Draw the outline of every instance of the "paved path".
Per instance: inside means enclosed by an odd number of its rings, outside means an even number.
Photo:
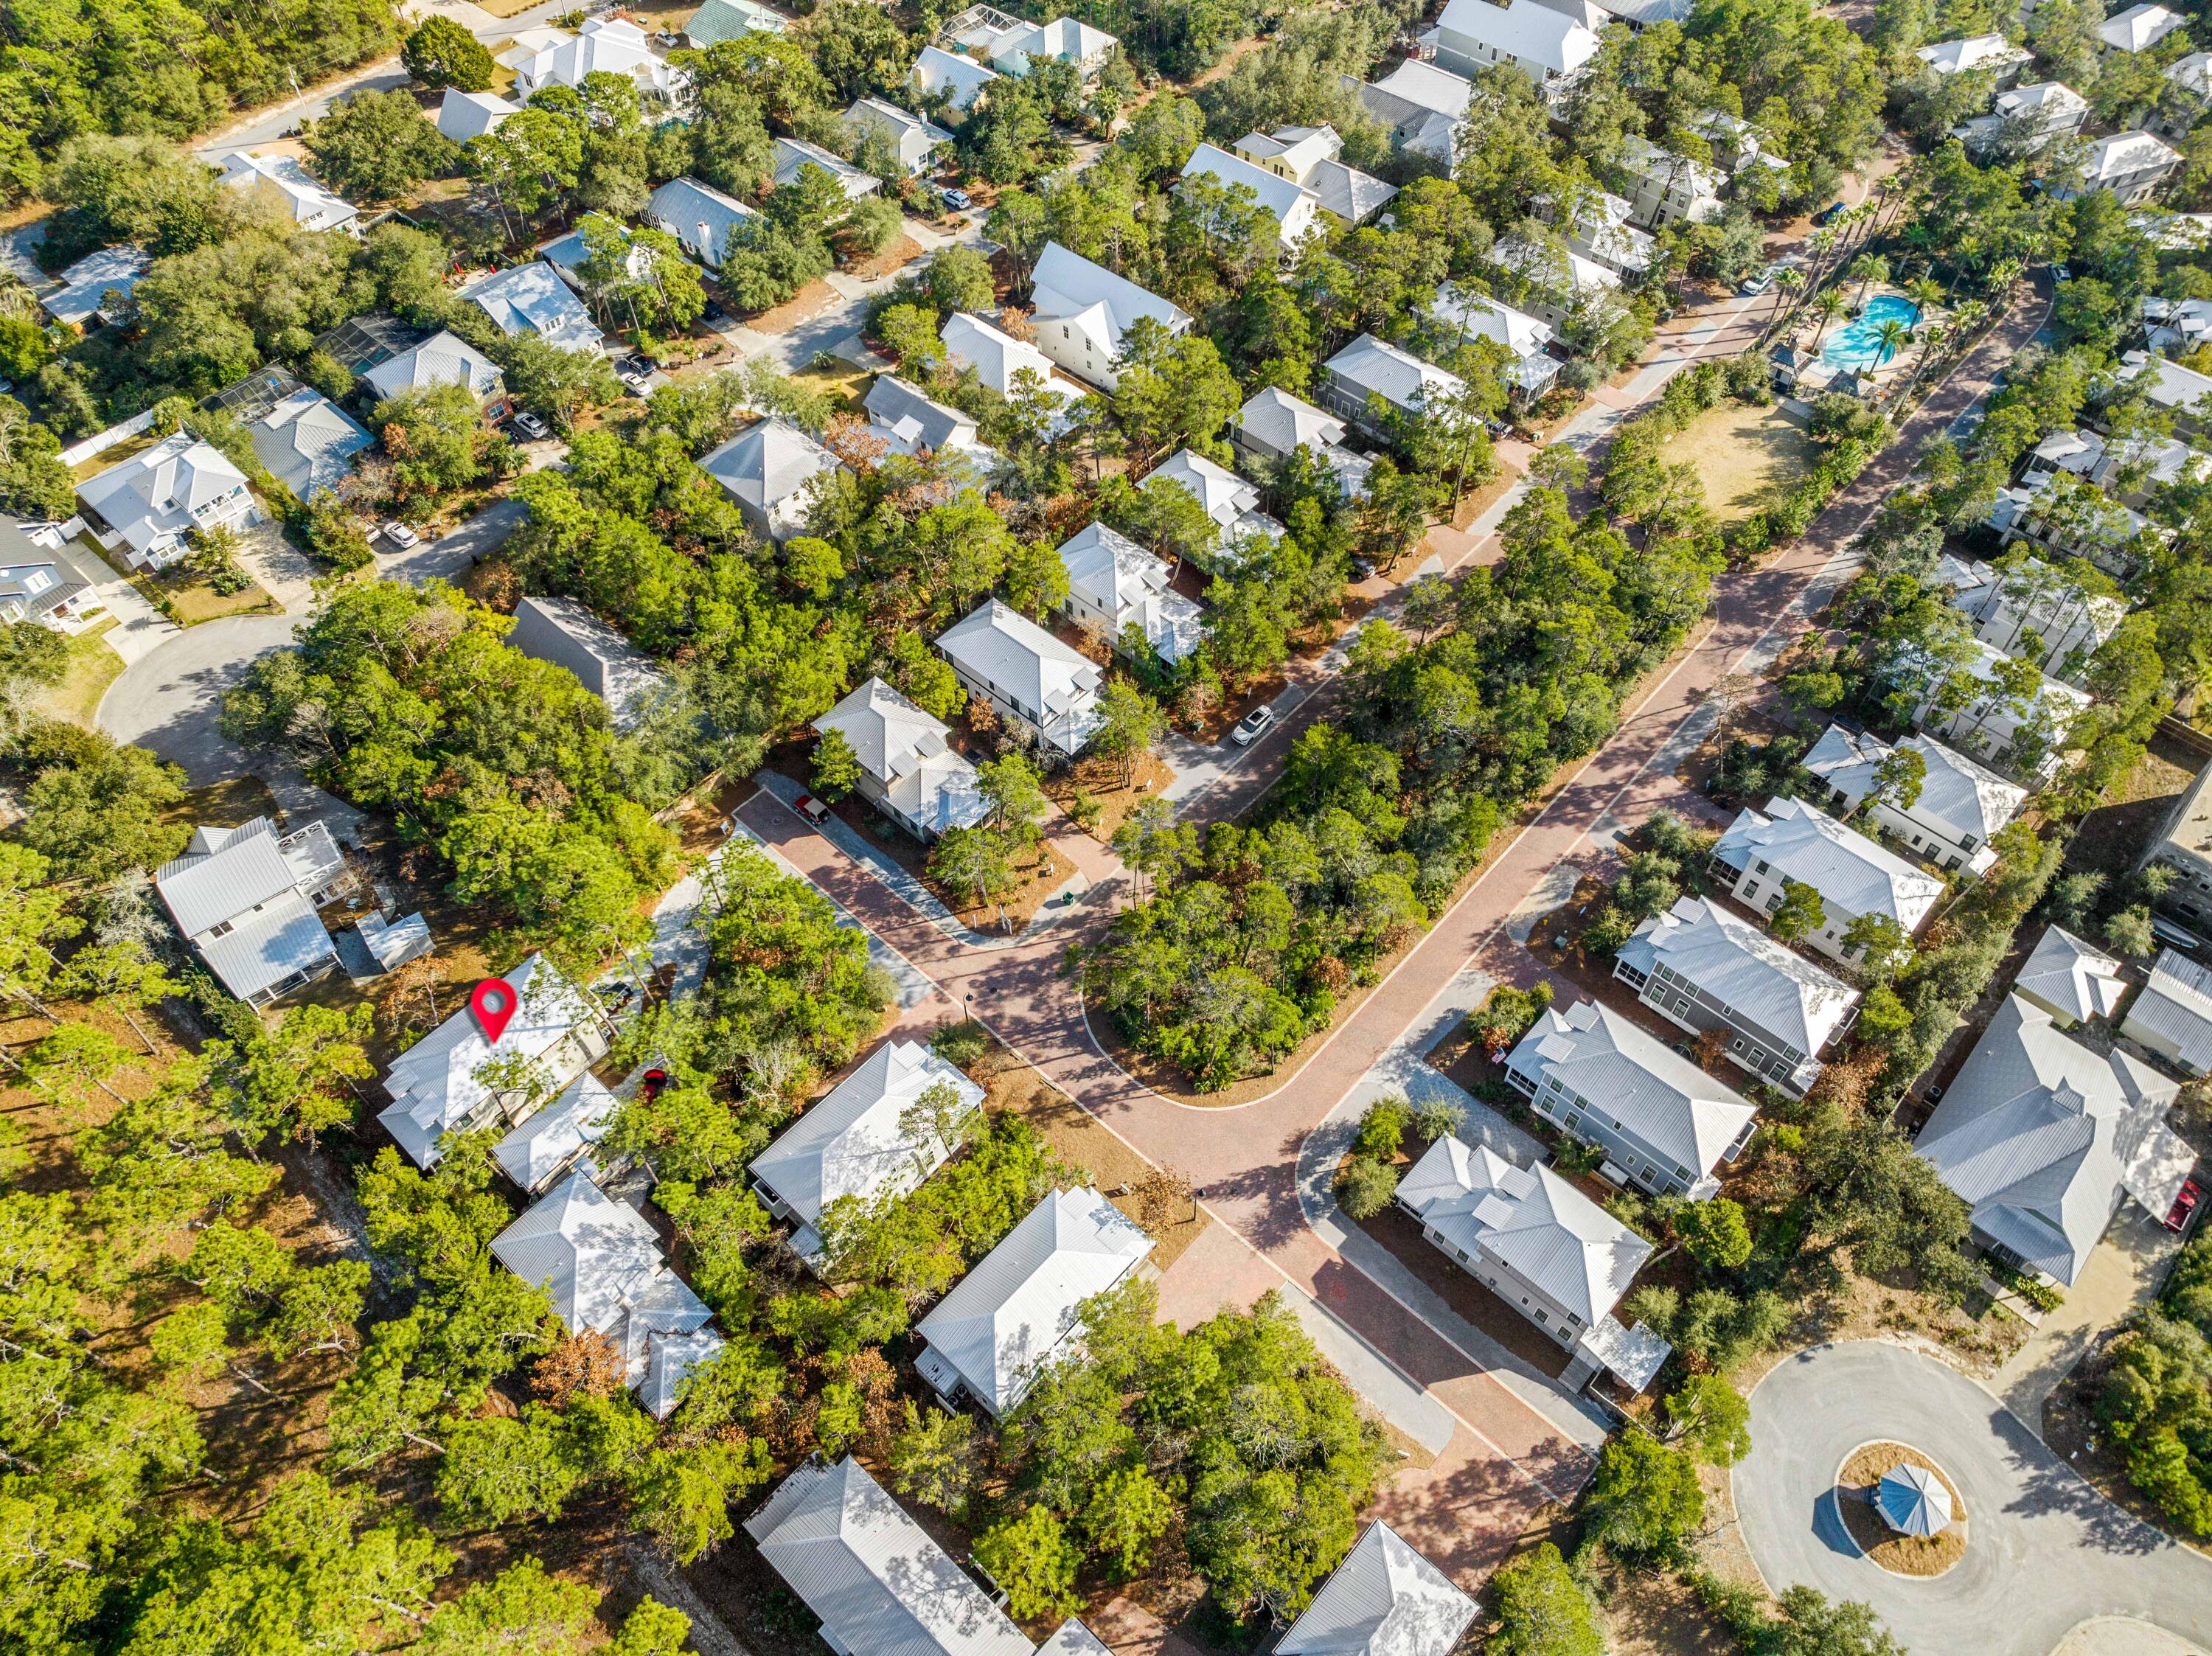
[[[2130,1202],[2125,1204],[2107,1230],[2102,1245],[2094,1249],[2059,1308],[2044,1315],[2041,1324],[1992,1379],[1991,1387],[2028,1430],[2039,1439],[2044,1436],[2044,1407],[2054,1391],[2082,1360],[2100,1333],[2121,1323],[2154,1296],[2183,1240]]]
[[[1783,1362],[1751,1396],[1752,1453],[1732,1474],[1742,1535],[1764,1578],[1775,1587],[1804,1582],[1834,1598],[1866,1600],[1915,1656],[2047,1656],[2071,1629],[2095,1617],[2126,1617],[2152,1623],[2201,1647],[2212,1646],[2212,1563],[2111,1506],[1981,1387],[1940,1362],[1883,1342],[1819,1347]],[[1932,1580],[1895,1577],[1861,1556],[1844,1530],[1831,1492],[1840,1464],[1862,1444],[1883,1438],[1904,1441],[1928,1453],[1954,1482],[1968,1514],[1968,1547],[1958,1566]]]

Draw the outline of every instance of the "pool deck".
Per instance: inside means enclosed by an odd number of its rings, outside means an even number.
[[[1946,320],[1948,313],[1935,306],[1924,311],[1900,289],[1884,284],[1869,294],[1865,307],[1848,321],[1838,321],[1823,340],[1820,352],[1800,373],[1797,384],[1798,393],[1826,391],[1839,379],[1853,373],[1869,374],[1876,379],[1890,379],[1907,367],[1925,344],[1921,333],[1926,325]],[[1830,355],[1840,343],[1851,343],[1853,357],[1859,357],[1858,343],[1871,340],[1873,330],[1859,332],[1871,320],[1876,327],[1887,315],[1899,315],[1915,331],[1913,339],[1878,365],[1869,356],[1863,360],[1842,361]],[[1903,313],[1892,308],[1893,305],[1905,307]]]

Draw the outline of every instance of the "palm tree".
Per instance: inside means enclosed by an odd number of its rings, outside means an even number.
[[[1867,293],[1874,282],[1887,280],[1890,272],[1889,261],[1879,255],[1863,253],[1854,259],[1847,272],[1848,278],[1858,282],[1860,285],[1856,305],[1863,309],[1865,303]]]
[[[1904,292],[1923,312],[1941,301],[1942,291],[1942,286],[1924,273],[1904,285]]]
[[[1826,328],[1846,306],[1840,294],[1832,288],[1822,291],[1812,302],[1811,307],[1820,322],[1811,349],[1817,353]]]
[[[1877,330],[1876,341],[1880,348],[1875,366],[1880,366],[1888,361],[1897,349],[1911,338],[1911,330],[1900,318],[1891,317],[1884,320]]]

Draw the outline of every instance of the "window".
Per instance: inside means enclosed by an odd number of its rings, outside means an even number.
[[[1778,893],[1768,899],[1765,906],[1768,913],[1771,913],[1783,906],[1784,899],[1782,895]]]
[[[1534,1319],[1540,1325],[1548,1323],[1548,1313],[1541,1307],[1537,1307],[1534,1309]]]
[[[1770,872],[1770,866],[1765,861],[1754,859],[1753,869],[1758,875],[1763,876]]]
[[[210,937],[219,937],[229,934],[234,928],[234,921],[225,920],[210,928],[206,935]]]

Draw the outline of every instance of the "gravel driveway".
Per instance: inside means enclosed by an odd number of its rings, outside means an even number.
[[[1872,1604],[1902,1643],[1921,1656],[2048,1656],[2072,1629],[2095,1617],[2122,1617],[2148,1621],[2212,1649],[2212,1563],[2109,1504],[1979,1386],[1942,1362],[1887,1343],[1863,1342],[1816,1348],[1784,1362],[1751,1394],[1752,1453],[1733,1471],[1735,1499],[1744,1538],[1764,1578],[1777,1591],[1797,1583]],[[1912,1444],[1939,1462],[1957,1486],[1969,1516],[1968,1548],[1958,1566],[1932,1580],[1895,1577],[1862,1557],[1844,1532],[1831,1493],[1837,1469],[1856,1447],[1881,1438]]]

